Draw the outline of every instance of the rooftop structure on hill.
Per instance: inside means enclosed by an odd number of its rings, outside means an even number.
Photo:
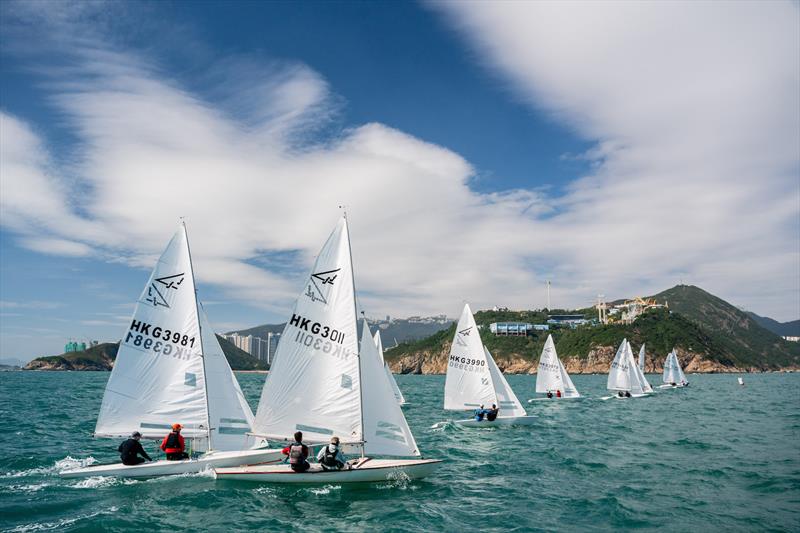
[[[503,322],[501,323],[491,323],[489,326],[492,333],[498,336],[526,336],[535,330],[546,330],[550,327],[546,325],[535,325],[530,323],[514,322]]]
[[[567,326],[572,328],[591,323],[581,314],[571,314],[569,315],[549,315],[548,320],[548,324],[560,326]]]

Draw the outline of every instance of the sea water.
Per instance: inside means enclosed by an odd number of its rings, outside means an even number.
[[[354,485],[286,486],[215,480],[209,473],[139,480],[100,478],[61,480],[56,471],[68,466],[116,460],[118,442],[91,437],[108,373],[0,372],[0,529],[14,531],[240,530],[289,531],[570,531],[634,529],[688,531],[800,530],[800,374],[745,375],[745,387],[738,386],[735,375],[690,375],[690,388],[663,390],[645,399],[604,401],[606,376],[573,376],[576,386],[588,399],[528,403],[535,385],[535,376],[509,376],[509,382],[530,413],[539,417],[535,426],[469,429],[450,424],[435,430],[430,426],[462,415],[442,411],[444,376],[396,376],[409,405],[403,409],[424,456],[446,460],[435,476],[413,482],[399,477],[383,484]],[[255,409],[265,375],[238,374],[244,392]],[[654,385],[660,383],[659,376],[647,376]],[[155,444],[145,444],[155,457]]]

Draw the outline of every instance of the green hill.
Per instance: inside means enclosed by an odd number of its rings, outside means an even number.
[[[119,343],[103,343],[88,348],[84,351],[64,353],[60,355],[40,357],[33,360],[24,367],[29,370],[67,370],[90,371],[107,371],[111,370],[119,348]],[[267,370],[266,365],[220,336],[216,336],[230,365],[233,370]]]
[[[537,361],[548,334],[552,333],[559,356],[566,358],[586,359],[590,351],[600,348],[616,348],[625,337],[636,347],[646,342],[648,352],[662,358],[674,347],[688,354],[697,354],[703,359],[727,367],[775,369],[800,365],[800,345],[788,342],[761,327],[745,314],[726,302],[696,287],[679,286],[654,296],[660,302],[669,302],[669,309],[654,309],[641,316],[632,324],[615,324],[569,328],[555,328],[548,331],[536,331],[526,337],[496,336],[489,331],[489,323],[507,321],[546,323],[547,315],[544,311],[478,311],[475,315],[482,341],[498,361],[509,360]],[[397,361],[404,357],[422,354],[440,354],[452,340],[455,332],[455,324],[450,327],[422,340],[404,343],[387,351],[386,356],[389,361]],[[573,311],[552,311],[551,314],[568,313],[594,317],[596,312],[592,308]]]

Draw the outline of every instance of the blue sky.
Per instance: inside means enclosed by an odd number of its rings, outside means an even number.
[[[351,208],[356,272],[365,310],[373,315],[456,314],[463,299],[480,306],[542,307],[545,279],[553,279],[555,303],[585,307],[600,293],[616,298],[657,292],[684,280],[759,313],[787,321],[800,316],[800,192],[798,188],[798,138],[796,24],[797,4],[776,2],[752,19],[756,3],[738,3],[737,9],[654,7],[637,11],[609,4],[598,13],[587,3],[563,7],[548,3],[175,2],[133,3],[6,2],[2,4],[2,171],[0,357],[30,357],[58,352],[68,338],[116,340],[148,275],[149,265],[168,240],[180,215],[187,215],[201,294],[218,331],[283,320],[314,254],[334,224],[340,202]],[[683,41],[673,42],[673,27],[682,27]]]

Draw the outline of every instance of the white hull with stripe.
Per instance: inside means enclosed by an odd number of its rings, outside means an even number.
[[[521,416],[497,417],[494,421],[484,420],[479,421],[472,419],[454,421],[457,425],[468,427],[489,427],[498,426],[521,425],[531,425],[535,424],[536,416],[529,415],[527,416]]]
[[[300,473],[293,472],[288,464],[247,466],[232,468],[214,468],[217,480],[236,480],[268,483],[301,484],[379,482],[405,478],[418,479],[432,474],[442,461],[430,459],[378,459],[364,458],[350,463],[351,468],[335,471],[326,471],[318,464],[312,464],[308,471]]]
[[[239,451],[214,451],[206,453],[195,459],[190,459],[175,461],[160,460],[131,466],[118,463],[97,465],[59,472],[61,478],[82,478],[100,476],[106,476],[132,478],[149,477],[195,473],[219,467],[230,467],[249,464],[266,463],[277,463],[285,459],[281,449],[255,449]]]

